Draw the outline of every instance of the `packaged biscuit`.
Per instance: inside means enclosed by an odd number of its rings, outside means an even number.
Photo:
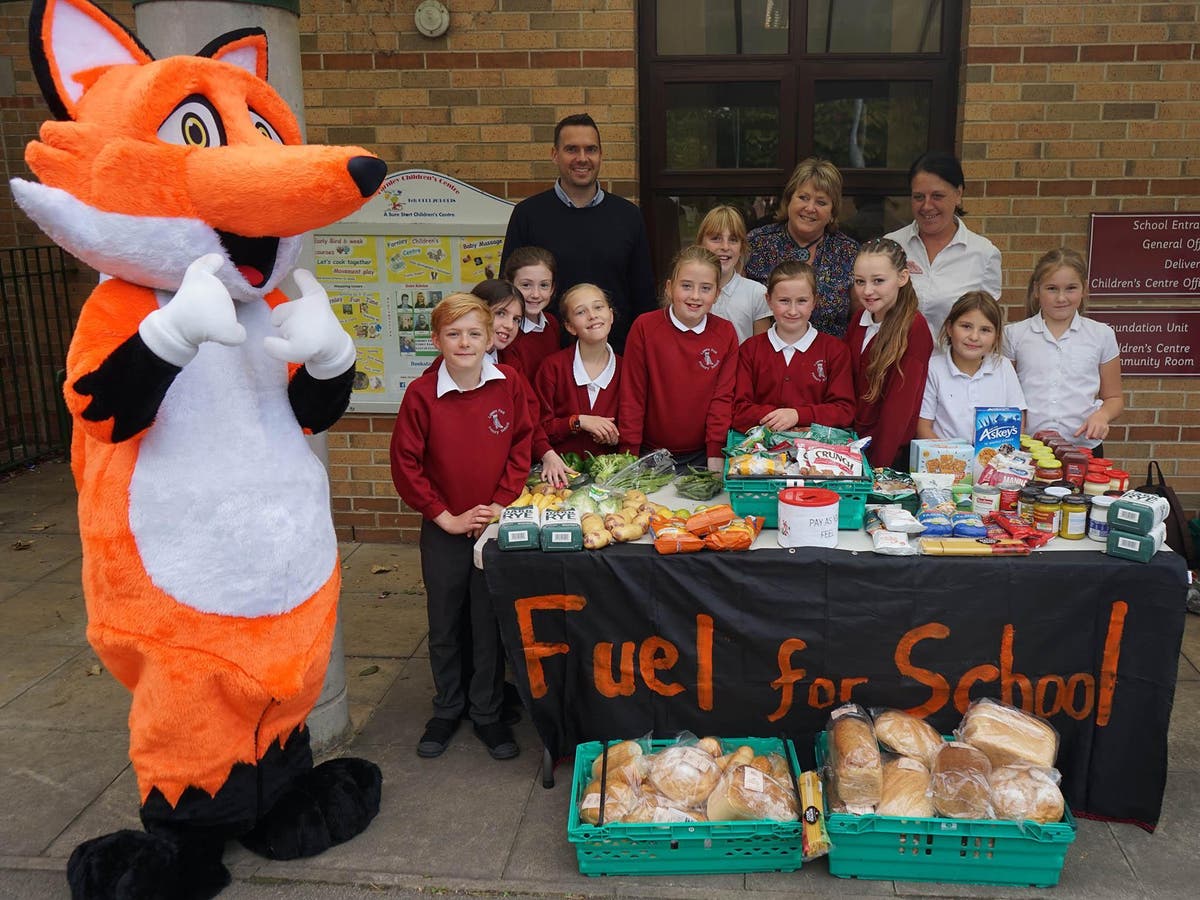
[[[1022,423],[1022,414],[1020,409],[1015,407],[976,407],[973,447],[972,478],[978,482],[985,468],[989,466],[997,455],[1011,456],[1020,449],[1020,435]]]
[[[911,442],[910,459],[910,472],[919,473],[951,474],[955,483],[969,482],[972,477],[972,466],[974,459],[974,451],[971,444],[965,441],[932,439],[916,439]]]

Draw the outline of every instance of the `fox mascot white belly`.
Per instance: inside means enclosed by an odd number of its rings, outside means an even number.
[[[305,721],[320,692],[333,636],[340,579],[325,473],[303,436],[330,427],[348,406],[356,351],[311,273],[294,272],[303,296],[291,301],[276,287],[296,262],[303,233],[346,217],[375,193],[386,174],[385,163],[360,148],[303,145],[294,115],[266,81],[267,45],[262,30],[246,29],[218,37],[196,55],[155,60],[126,29],[85,0],[35,0],[30,25],[33,66],[56,121],[46,122],[25,156],[39,182],[11,181],[17,203],[55,242],[108,277],[84,304],[68,355],[65,394],[75,425],[71,460],[78,490],[89,640],[109,670],[132,691],[130,753],[140,790],[143,831],[123,831],[86,841],[72,854],[67,873],[74,898],[212,898],[230,881],[221,854],[229,837],[272,859],[314,855],[361,832],[378,812],[382,776],[374,763],[336,758],[314,768]]]

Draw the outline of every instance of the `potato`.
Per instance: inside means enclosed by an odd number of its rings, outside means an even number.
[[[586,513],[581,518],[580,523],[582,531],[586,534],[604,530],[604,519],[599,515],[595,513]]]
[[[620,513],[610,513],[604,517],[603,522],[605,528],[612,530],[615,528],[630,524]]]
[[[647,498],[644,492],[635,489],[627,491],[624,496],[623,503],[633,502],[636,506],[646,501]]]
[[[600,529],[600,530],[585,533],[583,541],[584,548],[592,550],[605,547],[613,542],[613,536],[608,530]]]
[[[617,527],[609,529],[614,539],[619,542],[624,542],[635,541],[640,538],[646,533],[645,530],[633,524],[624,524]]]

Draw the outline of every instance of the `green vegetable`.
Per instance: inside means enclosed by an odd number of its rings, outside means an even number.
[[[563,462],[567,467],[576,472],[585,472],[583,458],[578,453],[572,452],[566,452],[561,455]]]
[[[708,500],[720,493],[723,488],[723,480],[720,473],[689,466],[689,474],[680,477],[675,484],[675,491],[680,496],[696,500]]]
[[[637,462],[637,458],[631,454],[627,453],[604,454],[597,456],[591,456],[586,465],[588,473],[597,483],[602,483],[621,470]]]

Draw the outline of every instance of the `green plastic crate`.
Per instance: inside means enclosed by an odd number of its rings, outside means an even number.
[[[1058,883],[1068,849],[1076,836],[1076,821],[1066,806],[1063,822],[1043,824],[997,820],[902,817],[832,813],[826,807],[826,822],[832,845],[828,858],[830,874],[844,878],[994,885],[1049,887]],[[816,755],[818,770],[825,766],[827,734],[822,731],[816,738]]]
[[[607,824],[595,827],[579,820],[578,808],[591,777],[592,762],[604,751],[602,742],[586,742],[576,747],[568,826],[568,841],[575,846],[580,873],[587,875],[668,875],[792,871],[802,867],[802,823],[765,820],[726,822]],[[792,742],[774,738],[722,739],[723,746],[730,750],[748,744],[757,753],[784,752],[795,774],[801,772]],[[672,740],[651,741],[651,752],[673,745]]]
[[[803,485],[831,490],[839,494],[838,530],[857,530],[863,527],[867,498],[874,486],[873,470],[864,455],[864,477],[860,479],[831,478],[827,479],[795,476],[775,478],[765,477],[742,477],[723,475],[725,489],[729,495],[732,508],[740,516],[754,515],[763,517],[767,528],[778,528],[778,493],[786,487]],[[730,431],[727,439],[726,451],[744,437],[740,432]]]

